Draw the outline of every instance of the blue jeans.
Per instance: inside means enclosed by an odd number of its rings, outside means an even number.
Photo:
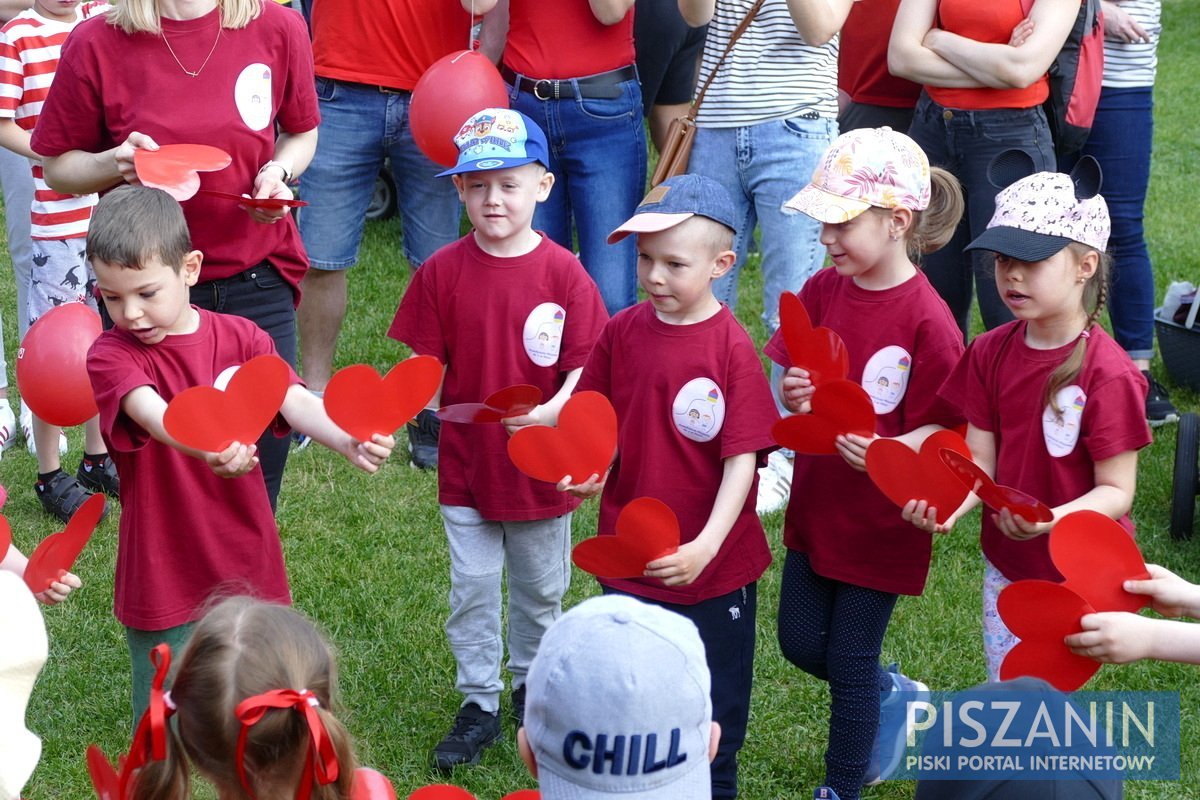
[[[757,224],[761,229],[763,288],[763,321],[771,332],[778,328],[778,303],[781,292],[795,292],[823,265],[825,249],[819,241],[821,224],[807,215],[783,212],[782,205],[807,184],[826,149],[838,135],[835,119],[793,117],[733,128],[700,128],[696,134],[688,171],[710,177],[723,185],[733,200],[738,229],[733,244],[738,258],[732,270],[714,284],[714,295],[732,309],[736,308],[738,278]]]
[[[1154,345],[1153,311],[1155,304],[1154,276],[1144,235],[1143,215],[1150,174],[1153,131],[1153,87],[1102,88],[1093,128],[1082,153],[1096,158],[1103,171],[1102,195],[1108,204],[1112,227],[1108,248],[1113,267],[1108,305],[1114,337],[1133,359],[1152,358]]]
[[[619,84],[622,93],[616,98],[570,98],[544,101],[510,86],[511,106],[536,122],[546,134],[550,148],[550,169],[556,180],[548,200],[538,205],[532,224],[562,246],[575,251],[572,229],[577,237],[580,260],[597,285],[610,315],[637,301],[636,237],[628,237],[614,245],[607,245],[606,236],[631,216],[645,193],[647,156],[640,85],[634,79]]]
[[[991,255],[980,251],[964,252],[964,248],[985,230],[995,210],[995,197],[999,190],[987,179],[988,165],[998,153],[1011,149],[1021,149],[1032,157],[1036,171],[1053,171],[1056,165],[1053,144],[1047,121],[1041,107],[1022,109],[994,109],[974,111],[943,108],[923,93],[918,102],[909,134],[924,150],[931,164],[948,170],[962,183],[966,202],[964,216],[952,239],[941,249],[924,257],[923,269],[930,281],[949,307],[965,336],[968,332],[973,282],[985,327],[991,329],[1013,318],[996,290]]]
[[[404,256],[413,267],[419,266],[437,249],[459,238],[460,206],[452,180],[435,176],[443,168],[428,159],[415,145],[408,122],[409,92],[384,93],[376,87],[317,77],[316,84],[322,118],[315,156],[302,178],[302,196],[309,204],[299,215],[299,228],[313,268],[328,270],[343,270],[356,264],[367,211],[378,174],[389,157],[402,223]]]

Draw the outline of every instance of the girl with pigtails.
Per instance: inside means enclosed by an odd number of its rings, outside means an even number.
[[[1070,174],[1033,171],[1033,160],[1019,150],[998,155],[989,167],[989,178],[1004,189],[997,195],[996,210],[985,232],[968,247],[994,253],[996,290],[1016,319],[975,339],[938,394],[963,409],[969,423],[967,438],[975,462],[998,481],[1042,500],[1054,511],[1051,522],[1034,523],[1006,510],[983,512],[981,539],[985,562],[983,598],[984,645],[989,679],[997,681],[1001,662],[1016,641],[998,616],[995,603],[1001,590],[1011,582],[1024,579],[1064,580],[1050,559],[1047,535],[1054,523],[1071,512],[1087,509],[1108,515],[1134,534],[1129,514],[1136,484],[1137,451],[1152,441],[1144,416],[1147,382],[1125,352],[1098,323],[1108,294],[1110,263],[1105,251],[1111,227],[1107,206],[1099,193],[1101,174],[1096,160],[1085,156]],[[945,532],[979,500],[972,494],[942,526],[935,523],[936,510],[914,500],[904,508],[905,517],[924,530]]]

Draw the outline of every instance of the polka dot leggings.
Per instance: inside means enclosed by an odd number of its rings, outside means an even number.
[[[879,664],[882,641],[898,596],[829,579],[813,572],[806,554],[788,549],[782,579],[777,634],[784,657],[804,671],[829,683],[831,702],[825,783],[843,800],[858,799],[878,727],[881,692],[892,687],[891,679]]]

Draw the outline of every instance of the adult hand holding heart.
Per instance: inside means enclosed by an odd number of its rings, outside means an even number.
[[[198,172],[209,172],[223,169],[231,163],[232,157],[220,148],[199,144],[175,144],[159,146],[155,149],[136,148],[133,155],[137,178],[143,185],[164,190],[178,201],[188,200],[198,192],[201,181]]]

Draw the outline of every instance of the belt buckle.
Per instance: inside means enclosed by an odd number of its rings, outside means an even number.
[[[544,101],[552,99],[558,99],[558,91],[557,82],[547,79],[542,79],[534,82],[532,89],[532,93],[535,98]]]

